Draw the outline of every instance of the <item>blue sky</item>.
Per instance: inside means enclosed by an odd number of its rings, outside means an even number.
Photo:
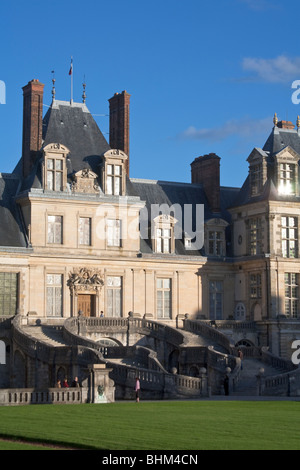
[[[70,78],[68,74],[71,55],[74,61],[74,101],[81,101],[83,77],[86,77],[87,105],[92,114],[105,115],[94,117],[108,140],[108,99],[116,92],[127,90],[131,95],[131,127],[130,156],[132,177],[190,182],[190,163],[200,155],[215,151],[221,158],[221,185],[240,187],[247,175],[248,167],[246,160],[254,146],[263,146],[273,126],[272,119],[275,111],[280,119],[287,119],[295,123],[300,107],[292,103],[292,82],[300,79],[299,24],[300,3],[293,0],[286,2],[275,0],[217,0],[213,2],[198,0],[153,0],[149,2],[141,0],[79,0],[13,1],[0,3],[0,22],[1,56],[0,79],[6,84],[6,104],[0,104],[0,172],[11,172],[21,155],[22,139],[22,87],[35,77],[45,84],[44,105],[51,105],[52,69],[56,75],[56,99],[70,100]]]

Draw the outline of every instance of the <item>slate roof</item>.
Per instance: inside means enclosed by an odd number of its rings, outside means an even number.
[[[110,147],[85,104],[54,100],[45,115],[43,121],[43,146],[55,142],[66,146],[70,151],[67,162],[68,176],[70,182],[73,174],[81,169],[88,168],[99,174],[99,168],[100,158]],[[210,210],[202,184],[195,184],[132,179],[127,178],[127,196],[139,196],[141,200],[146,202],[149,218],[151,214],[150,206],[154,204],[171,206],[177,204],[182,208],[183,218],[186,205],[192,205],[195,210],[196,204],[204,204],[204,220],[219,217],[230,223],[231,219],[229,209],[239,205],[266,199],[281,199],[271,178],[269,178],[261,195],[256,198],[251,197],[250,191],[249,176],[241,188],[220,187],[220,200],[221,206],[219,214],[214,214]],[[22,161],[20,160],[12,175],[0,175],[0,246],[19,247],[27,247],[27,241],[20,208],[15,202],[15,196],[22,191],[32,188],[42,188],[41,167],[40,158],[37,158],[30,175],[26,179],[22,179]],[[274,127],[261,152],[268,155],[268,162],[271,167],[273,156],[287,146],[292,147],[300,156],[300,136],[297,130],[285,129]],[[186,250],[182,240],[176,240],[176,254],[189,255],[201,255],[201,251],[193,252]],[[146,253],[152,253],[150,240],[141,240],[141,252]],[[231,234],[229,225],[226,230],[229,246]],[[191,228],[195,231],[195,223]]]
[[[24,228],[22,224],[22,218],[19,206],[16,204],[14,199],[17,192],[20,181],[19,179],[9,174],[0,174],[0,246],[5,247],[15,247],[24,248],[28,246],[24,234]]]
[[[100,161],[100,156],[105,152],[110,149],[110,147],[94,119],[85,104],[79,103],[73,103],[71,107],[69,102],[55,100],[43,119],[43,134],[44,146],[56,142],[66,146],[70,150],[68,170],[68,174],[87,168],[97,173],[99,170],[98,166]]]
[[[289,129],[274,127],[267,140],[263,148],[264,151],[269,152],[271,156],[280,151],[285,147],[288,146],[292,147],[300,156],[300,135],[296,129]]]
[[[268,171],[268,178],[261,194],[255,197],[251,196],[250,179],[248,175],[234,202],[233,207],[265,200],[291,201],[300,202],[300,196],[295,196],[279,195],[275,182],[273,178],[273,170],[274,156],[286,147],[290,146],[294,150],[300,155],[300,133],[295,129],[287,129],[274,126],[262,149],[256,149],[262,154],[267,155]]]
[[[94,119],[85,104],[81,103],[72,103],[65,101],[54,100],[48,110],[43,119],[43,147],[51,143],[59,143],[67,147],[70,151],[67,160],[67,169],[69,182],[71,180],[71,176],[78,171],[82,169],[90,169],[99,175],[99,168],[98,166],[101,161],[100,156],[111,148],[110,147]],[[29,176],[23,180],[21,191],[27,190],[31,188],[42,188],[42,184],[41,165],[38,157]],[[20,161],[15,170],[16,173],[20,173],[22,167]]]
[[[208,220],[212,218],[222,218],[230,223],[230,215],[227,210],[233,203],[240,188],[232,188],[220,187],[221,212],[217,214],[211,212],[202,184],[194,184],[149,180],[131,179],[131,185],[136,195],[140,196],[141,200],[146,202],[147,212],[148,210],[149,223],[151,218],[151,205],[156,204],[161,205],[165,204],[169,207],[178,204],[182,210],[182,221],[184,221],[185,206],[190,204],[193,208],[193,219],[192,230],[196,231],[195,222],[195,209],[197,204],[203,204],[204,208],[204,219]],[[198,251],[186,250],[182,240],[177,239],[175,243],[175,253],[182,255],[202,255],[202,250]],[[147,253],[152,252],[150,240],[143,240],[141,244],[141,251]],[[182,228],[185,229],[184,225]]]

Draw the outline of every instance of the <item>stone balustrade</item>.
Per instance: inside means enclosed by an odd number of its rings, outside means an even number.
[[[50,388],[46,390],[37,390],[33,388],[18,389],[0,389],[0,405],[4,406],[13,405],[45,404],[73,404],[88,403],[88,388],[84,387],[78,388]]]

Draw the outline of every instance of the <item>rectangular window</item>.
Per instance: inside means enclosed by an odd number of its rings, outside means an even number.
[[[251,192],[253,196],[259,193],[261,189],[262,185],[262,164],[259,164],[251,166],[250,170],[251,182]]]
[[[50,215],[52,216],[48,216],[48,243],[53,244],[62,244],[63,236],[63,217],[61,216],[56,216]]]
[[[46,312],[47,316],[54,317],[52,316],[59,317],[63,317],[63,307],[62,298],[63,298],[62,294],[63,284],[62,282],[63,276],[59,274],[48,274],[46,278],[46,299],[47,303],[46,308]]]
[[[257,274],[250,274],[250,298],[254,299],[258,299],[262,297],[262,281],[261,274],[259,273]]]
[[[161,319],[171,319],[171,279],[163,278],[165,279],[157,279],[157,317]]]
[[[212,320],[221,320],[223,317],[223,281],[210,281],[209,286],[209,297],[210,319]]]
[[[209,246],[208,244],[209,250],[209,255],[220,256],[223,254],[223,247],[222,232],[220,231],[209,231]]]
[[[156,231],[156,251],[159,253],[171,253],[171,229],[167,228],[157,228]]]
[[[90,246],[91,244],[91,218],[85,217],[80,217],[79,220],[79,244],[81,245],[85,245]]]
[[[282,250],[282,256],[286,258],[298,258],[298,218],[294,217],[282,217],[281,220]]]
[[[107,246],[110,247],[121,247],[121,222],[120,220],[112,219],[107,219]]]
[[[285,273],[285,315],[291,318],[298,318],[298,289],[299,282],[298,281],[298,274],[294,273]]]
[[[295,165],[293,164],[285,163],[281,163],[280,166],[279,181],[279,185],[278,189],[281,194],[287,195],[291,195],[295,193]]]
[[[57,191],[62,191],[63,189],[63,161],[59,159],[54,159],[48,158],[47,161],[47,189]]]
[[[122,277],[112,276],[107,276],[107,311],[106,315],[109,317],[122,317]]]
[[[18,273],[10,273],[0,272],[0,316],[12,316],[16,315],[17,311],[18,297]]]
[[[262,250],[262,236],[261,219],[259,218],[254,218],[249,220],[249,251],[250,255],[256,255],[261,254]]]
[[[113,165],[109,164],[106,168],[107,173],[106,178],[106,190],[107,194],[112,195],[121,195],[122,193],[122,166],[120,165]]]

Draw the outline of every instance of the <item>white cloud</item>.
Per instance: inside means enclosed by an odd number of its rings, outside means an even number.
[[[240,120],[235,119],[229,120],[219,127],[211,128],[200,128],[198,129],[193,126],[191,126],[183,132],[181,133],[179,137],[184,140],[206,140],[212,142],[216,142],[224,140],[229,137],[235,136],[239,139],[244,138],[250,138],[255,140],[255,137],[261,135],[266,135],[266,133],[270,132],[273,125],[272,121],[273,117],[269,117],[261,119],[255,119],[246,117]]]
[[[300,78],[300,57],[290,58],[284,55],[281,55],[277,57],[272,59],[254,58],[244,58],[242,64],[243,70],[254,73],[256,78],[269,83],[287,83],[292,81],[292,80]]]

